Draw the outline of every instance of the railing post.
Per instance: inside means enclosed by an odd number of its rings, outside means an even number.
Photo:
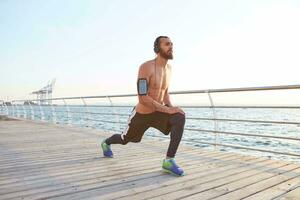
[[[65,99],[63,99],[65,107],[66,107],[67,111],[68,124],[70,124],[71,126],[72,122],[72,116],[70,112],[70,110],[67,103]]]
[[[44,115],[44,113],[41,105],[42,103],[42,101],[39,102],[39,106],[41,117],[41,121],[44,121],[45,120]]]
[[[17,117],[20,118],[20,114],[17,102],[16,105]]]
[[[41,121],[44,121],[45,117],[44,119],[44,113],[41,105],[42,103],[41,101],[39,105],[39,106],[41,117]]]
[[[13,102],[16,104],[14,104],[16,113],[16,117],[19,117],[19,110],[17,104],[17,102]]]
[[[9,115],[11,116],[15,116],[13,115],[14,111],[14,108],[12,104],[12,102],[10,102],[9,108],[10,106]]]
[[[217,116],[213,100],[210,94],[210,92],[208,89],[206,92],[208,95],[210,103],[213,113],[214,123],[215,138],[214,145],[216,151],[217,148],[217,144],[219,136],[218,131],[218,123],[216,119],[217,119]]]
[[[16,105],[15,103],[17,112],[17,117],[20,118],[21,117],[20,110],[20,109],[17,102],[16,101]]]
[[[6,114],[8,117],[9,113],[9,110],[5,102],[4,101],[4,106],[6,109]]]
[[[54,107],[52,103],[52,102],[51,100],[51,105],[50,103],[52,114],[52,122],[56,124],[57,120],[56,119],[56,115]]]
[[[30,100],[29,103],[30,108],[31,112],[30,110],[31,115],[31,119],[34,120],[35,118],[34,108],[32,106]]]
[[[0,102],[2,102],[1,105],[1,113],[3,113],[4,113],[3,109],[4,105],[3,107],[3,102],[1,100]],[[3,111],[3,112],[2,112],[2,111]]]
[[[19,114],[18,114],[21,119],[22,115],[23,114],[24,114],[22,110],[22,105],[20,103],[18,106],[19,113],[18,111]]]
[[[22,105],[23,111],[23,117],[26,118],[27,118],[27,111],[25,110],[24,101]]]
[[[2,100],[1,103],[2,101],[1,106],[1,113],[4,113],[4,108]]]
[[[16,116],[15,112],[16,114],[15,107],[13,100],[11,103],[12,107],[12,116],[15,117],[16,117]]]
[[[91,116],[90,111],[88,107],[86,102],[82,96],[81,99],[82,100],[85,107],[86,112],[87,114],[86,115],[87,119],[86,117],[87,121],[86,126],[89,127],[90,127],[90,122]]]

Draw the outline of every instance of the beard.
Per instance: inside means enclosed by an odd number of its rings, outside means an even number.
[[[159,53],[161,57],[165,58],[166,59],[171,59],[172,60],[173,59],[173,55],[172,51],[165,52],[161,51],[159,52],[161,53]]]

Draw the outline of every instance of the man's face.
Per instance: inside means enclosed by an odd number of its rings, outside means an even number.
[[[173,59],[173,44],[169,38],[161,38],[160,41],[160,50],[159,52],[160,56],[161,56],[166,59]]]

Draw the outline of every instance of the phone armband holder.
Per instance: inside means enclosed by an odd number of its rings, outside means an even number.
[[[138,95],[147,95],[148,91],[148,86],[147,79],[143,78],[139,78],[137,84]]]

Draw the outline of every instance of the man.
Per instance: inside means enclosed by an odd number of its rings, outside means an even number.
[[[113,144],[121,144],[125,145],[129,142],[140,142],[145,131],[150,127],[156,128],[167,135],[171,132],[170,137],[170,142],[166,157],[163,161],[162,167],[164,171],[180,176],[184,175],[183,171],[176,163],[174,158],[183,134],[185,122],[185,112],[180,108],[172,105],[168,91],[171,72],[171,66],[167,63],[169,59],[173,59],[173,44],[167,36],[159,36],[154,43],[154,51],[157,55],[155,59],[146,62],[141,65],[139,69],[137,83],[138,97],[139,101],[132,111],[130,116],[128,119],[128,124],[125,130],[120,134],[115,134],[105,140],[101,144],[102,149],[105,157],[113,157],[110,145]]]

